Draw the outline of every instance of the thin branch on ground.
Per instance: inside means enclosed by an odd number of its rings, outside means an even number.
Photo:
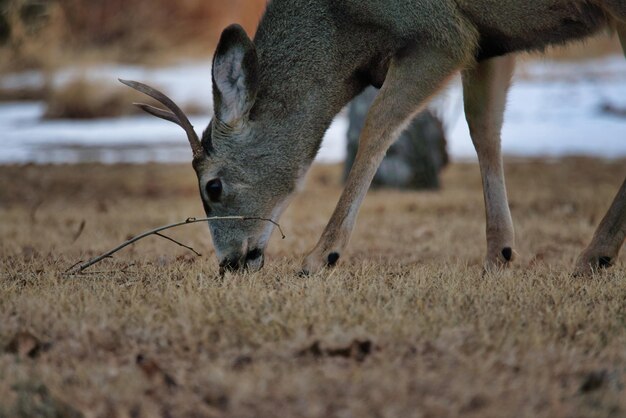
[[[65,272],[66,274],[73,270],[74,269],[80,264],[83,263],[83,260],[79,260],[79,261],[75,263],[68,268],[67,268]]]
[[[154,233],[156,235],[172,242],[182,247],[187,249],[195,254],[196,256],[201,257],[202,255],[193,248],[184,244],[183,244],[176,240],[170,237],[165,235],[158,232]]]
[[[74,235],[72,242],[72,244],[76,243],[76,242],[82,234],[84,230],[86,225],[86,221],[83,219],[80,225],[78,230]]]
[[[127,265],[124,265],[122,268],[113,270],[90,271],[86,272],[76,273],[68,273],[71,275],[72,274],[79,274],[82,276],[108,275],[116,274],[116,273],[120,274],[124,274],[128,273],[128,269],[135,266],[136,265],[134,262]]]
[[[76,263],[64,272],[69,275],[79,274],[88,268],[108,258],[112,258],[112,255],[118,252],[128,246],[136,242],[152,235],[158,235],[186,248],[196,251],[170,238],[160,234],[160,232],[182,226],[192,224],[211,221],[227,220],[250,221],[262,221],[271,223],[277,227],[283,239],[287,238],[278,223],[270,219],[255,217],[232,216],[230,217],[189,218],[184,221],[156,228],[136,236],[107,252],[84,263]]]

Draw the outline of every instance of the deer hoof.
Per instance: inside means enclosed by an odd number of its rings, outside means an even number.
[[[487,256],[486,263],[495,265],[501,267],[509,264],[515,261],[516,257],[516,253],[512,247],[504,247],[500,250],[497,250],[492,252]]]
[[[513,251],[511,247],[505,247],[501,252],[504,259],[508,262],[512,261],[513,257]]]
[[[307,274],[314,274],[318,273],[326,268],[332,267],[336,266],[340,258],[340,253],[335,251],[328,253],[324,256],[320,256],[314,251],[307,256],[304,261],[302,269],[303,272],[307,272]]]
[[[336,252],[333,252],[329,254],[327,260],[327,264],[329,267],[333,267],[336,265],[340,258],[340,254]]]
[[[613,258],[609,256],[591,256],[581,255],[576,263],[576,267],[573,274],[574,277],[589,277],[594,273],[602,270],[607,269],[613,266]]]
[[[501,250],[492,252],[490,251],[489,255],[486,257],[483,268],[483,274],[492,273],[497,273],[510,266],[515,259],[516,255],[512,247],[503,247]]]
[[[303,272],[308,276],[313,275],[322,271],[326,264],[324,259],[323,261],[318,257],[313,254],[309,254],[305,259],[302,267],[301,272]]]

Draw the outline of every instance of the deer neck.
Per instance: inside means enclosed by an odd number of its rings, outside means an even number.
[[[342,62],[342,58],[332,40],[328,28],[332,23],[309,10],[296,17],[279,16],[283,11],[270,7],[261,23],[255,39],[259,62],[259,89],[253,117],[265,132],[264,138],[273,143],[264,146],[275,147],[282,157],[290,160],[299,173],[306,171],[316,156],[325,133],[334,118],[349,101],[366,86],[351,82],[350,62]],[[283,26],[268,23],[279,18]],[[298,13],[291,9],[288,13]]]

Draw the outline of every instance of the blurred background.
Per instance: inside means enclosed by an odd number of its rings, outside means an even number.
[[[200,130],[208,123],[211,112],[211,57],[222,29],[233,21],[242,24],[252,37],[267,0],[132,0],[0,0],[0,133],[2,140],[0,164],[100,162],[104,163],[189,162],[190,155],[184,134],[178,127],[138,113],[131,103],[140,98],[117,82],[117,78],[128,78],[152,84],[176,100],[190,115],[195,126]],[[616,38],[604,34],[583,44],[552,50],[546,56],[530,55],[521,58],[509,100],[504,133],[504,150],[507,155],[538,157],[557,157],[569,155],[585,155],[615,158],[626,157],[626,63]],[[451,159],[474,159],[474,153],[463,117],[459,81],[455,80],[433,104],[432,111],[442,123]],[[340,162],[346,158],[346,135],[349,126],[348,111],[343,111],[330,128],[319,156],[319,162]]]

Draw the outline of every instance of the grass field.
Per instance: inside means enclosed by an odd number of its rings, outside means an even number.
[[[442,193],[372,192],[365,202],[348,256],[336,270],[304,279],[296,276],[302,254],[314,245],[340,193],[340,167],[315,167],[304,189],[280,222],[287,239],[274,235],[265,269],[259,274],[229,274],[220,279],[206,226],[200,225],[179,229],[170,234],[204,254],[200,257],[155,236],[94,267],[89,274],[70,278],[62,274],[70,265],[109,249],[135,233],[202,213],[191,166],[116,166],[0,167],[0,417],[555,417],[626,417],[626,258],[623,253],[615,268],[590,279],[573,279],[569,274],[578,252],[584,248],[626,174],[626,161],[604,161],[572,158],[558,161],[509,161],[507,167],[511,204],[518,236],[518,262],[513,268],[496,275],[482,276],[481,264],[485,245],[482,193],[476,164],[455,164],[444,173]]]

